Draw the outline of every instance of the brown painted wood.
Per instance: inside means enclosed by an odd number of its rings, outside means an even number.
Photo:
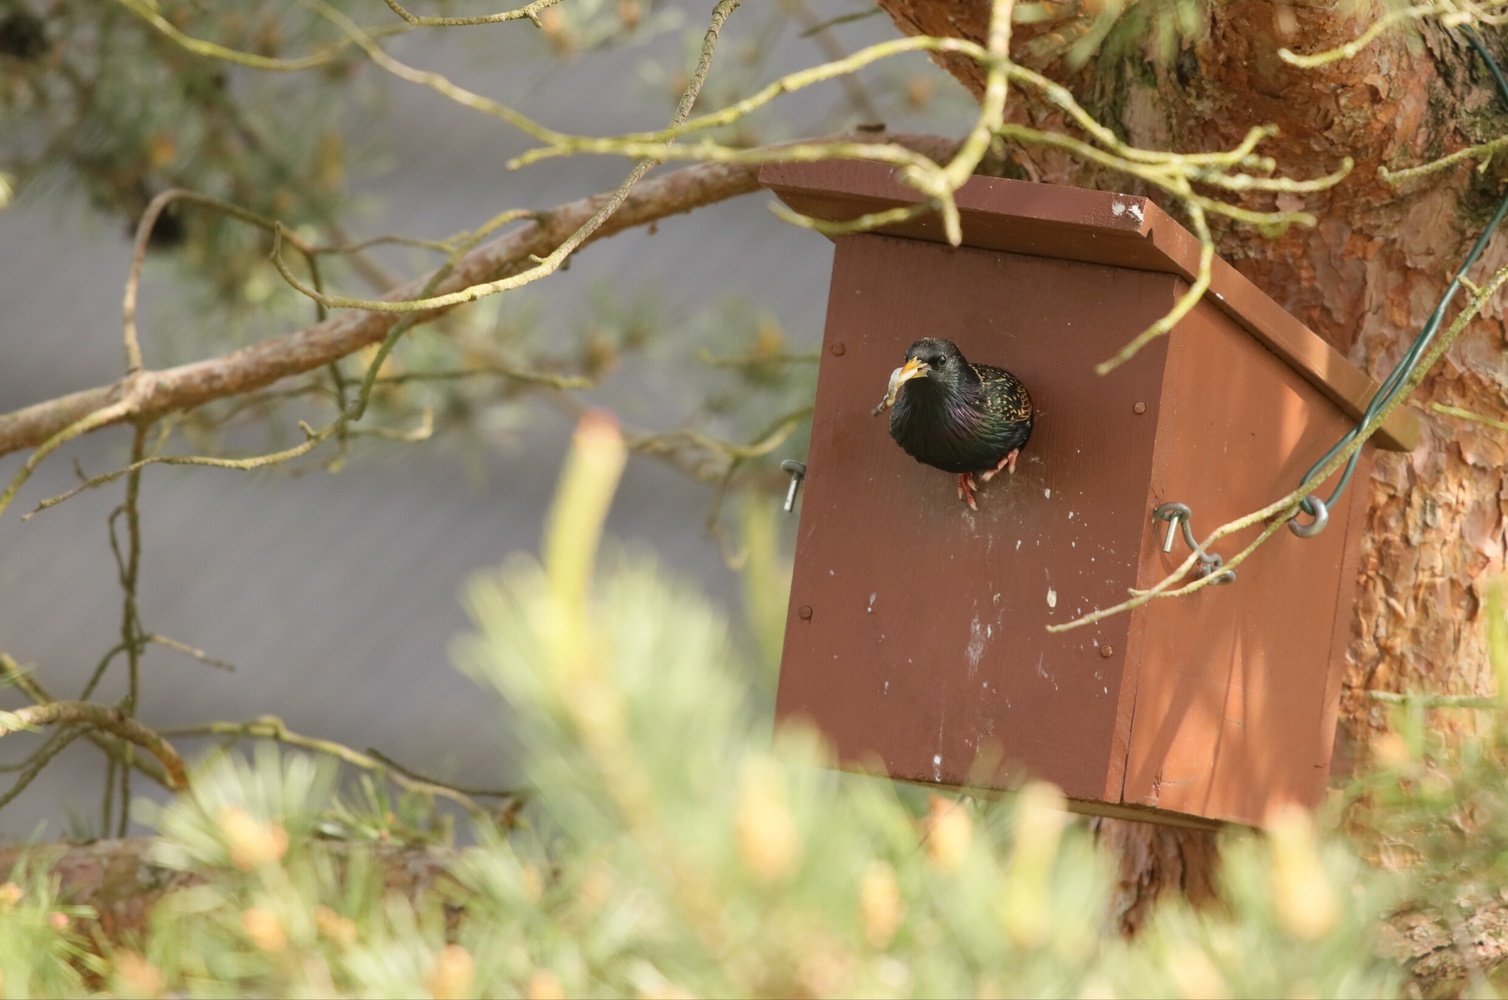
[[[830,738],[844,761],[913,780],[966,784],[982,746],[999,753],[1004,765],[971,781],[999,788],[1031,773],[1088,802],[1118,801],[1131,722],[1123,693],[1129,616],[1061,636],[1043,627],[1119,601],[1136,581],[1136,556],[1144,532],[1146,483],[1153,453],[1166,344],[1155,344],[1111,379],[1098,378],[1081,359],[1101,356],[1123,341],[1126,328],[1152,321],[1172,304],[1177,280],[1170,275],[871,235],[838,239],[778,701],[780,717],[808,717]],[[1006,367],[1026,381],[1040,417],[1014,477],[1003,474],[981,489],[977,515],[956,499],[955,477],[913,461],[890,440],[885,417],[870,414],[909,343],[925,334],[952,338],[970,359]]]
[[[1199,248],[1195,237],[1148,199],[1107,192],[974,176],[955,195],[968,246],[1170,273],[1191,281],[1197,271]],[[1216,258],[1209,295],[1227,315],[1291,365],[1356,421],[1378,385],[1222,259]],[[854,161],[769,164],[761,170],[761,182],[796,210],[820,220],[847,221],[863,214],[920,201],[920,194],[896,180],[894,169],[886,165]],[[1418,420],[1400,407],[1379,429],[1374,439],[1383,449],[1411,451],[1419,439]],[[941,220],[935,213],[881,229],[884,233],[943,243]]]
[[[1157,601],[1136,612],[1143,626],[1131,654],[1139,666],[1123,802],[1255,825],[1279,801],[1315,805],[1323,794],[1328,772],[1344,646],[1336,647],[1337,633],[1346,629],[1356,570],[1355,490],[1331,517],[1330,528],[1310,540],[1282,530],[1238,570],[1238,582],[1184,598]],[[1159,429],[1146,502],[1147,510],[1173,499],[1191,505],[1196,536],[1292,489],[1315,458],[1352,424],[1305,379],[1205,302],[1171,334]],[[1149,524],[1142,541],[1139,587],[1154,585],[1188,553],[1181,540],[1165,555],[1161,528]],[[1215,551],[1229,557],[1257,536],[1259,526],[1216,543]]]

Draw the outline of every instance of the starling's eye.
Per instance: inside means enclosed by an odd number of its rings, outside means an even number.
[[[943,356],[936,359],[934,363],[936,367],[942,367],[946,365],[949,359],[945,356]]]

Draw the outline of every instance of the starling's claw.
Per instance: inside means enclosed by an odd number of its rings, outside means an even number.
[[[1007,470],[1010,474],[1014,474],[1019,449],[1014,449],[999,462],[995,468],[980,472],[980,481],[988,483],[1000,470]]]
[[[977,512],[978,508],[974,496],[974,490],[978,488],[971,474],[959,474],[957,491],[959,499],[967,504],[970,509]]]

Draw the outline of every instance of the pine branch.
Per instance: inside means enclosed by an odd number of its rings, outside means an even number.
[[[0,456],[41,445],[88,419],[80,434],[123,422],[149,420],[262,388],[288,377],[315,370],[372,344],[381,343],[399,318],[399,314],[351,311],[299,331],[271,338],[230,354],[162,370],[139,372],[115,382],[41,402],[0,416]],[[645,180],[591,237],[593,241],[759,189],[757,164],[702,163]],[[600,208],[609,195],[603,193],[535,214],[533,221],[468,253],[431,294],[443,294],[510,275],[552,252]],[[929,136],[867,135],[831,137],[831,141],[894,142],[941,160],[952,154],[957,141]],[[386,297],[397,302],[422,295],[429,278],[425,275],[396,289]],[[433,321],[448,310],[438,309],[418,316],[418,323]]]

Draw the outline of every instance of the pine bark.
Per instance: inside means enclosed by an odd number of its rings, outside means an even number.
[[[1167,61],[1156,59],[1150,38],[1112,56],[1106,49],[1077,71],[1043,53],[1082,28],[1074,18],[1015,28],[1012,57],[1062,83],[1103,122],[1132,144],[1192,153],[1230,148],[1254,125],[1277,124],[1281,133],[1262,147],[1290,177],[1328,174],[1348,155],[1356,167],[1342,184],[1322,194],[1253,197],[1249,206],[1307,210],[1320,220],[1314,228],[1292,228],[1275,239],[1230,223],[1216,228],[1219,252],[1257,285],[1380,381],[1415,336],[1500,197],[1500,174],[1478,173],[1470,163],[1399,188],[1382,181],[1377,170],[1416,165],[1507,132],[1508,123],[1490,78],[1461,35],[1432,23],[1387,33],[1355,57],[1312,70],[1283,63],[1279,48],[1311,53],[1353,40],[1383,11],[1382,4],[1359,4],[1350,17],[1329,6],[1231,0],[1208,6],[1204,28]],[[1387,724],[1384,708],[1366,697],[1367,689],[1489,695],[1492,685],[1482,629],[1480,588],[1503,572],[1508,515],[1507,438],[1501,432],[1430,411],[1430,401],[1501,417],[1508,385],[1502,303],[1492,303],[1425,382],[1412,403],[1426,430],[1412,455],[1380,453],[1369,484],[1370,501],[1341,713],[1338,764],[1365,752],[1372,736]],[[1122,858],[1122,925],[1134,930],[1149,900],[1167,888],[1203,892],[1215,855],[1209,835],[1105,820],[1100,829]],[[876,0],[903,33],[985,38],[989,0]],[[1025,149],[1011,152],[1035,180],[1141,192],[1123,178],[1077,164],[1063,155]],[[1018,92],[1012,95],[1007,116],[1040,127],[1066,128],[1060,116]],[[1508,241],[1498,235],[1473,273],[1478,279],[1508,264]],[[971,61],[943,59],[941,64],[978,96],[984,77]],[[1441,727],[1468,725],[1468,715],[1441,713]],[[1486,43],[1502,62],[1501,47],[1490,37]]]

